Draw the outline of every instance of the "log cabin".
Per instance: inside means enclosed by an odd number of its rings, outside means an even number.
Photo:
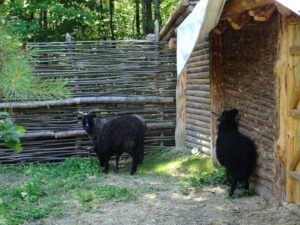
[[[212,156],[212,160],[217,164],[215,156],[215,147],[217,120],[210,112],[220,113],[225,109],[238,108],[240,112],[240,128],[241,132],[251,137],[258,147],[258,156],[257,169],[251,179],[251,185],[254,191],[268,200],[280,203],[291,203],[300,206],[300,60],[300,16],[299,6],[292,6],[291,1],[277,0],[224,0],[217,21],[204,38],[198,38],[192,47],[192,51],[183,69],[179,71],[176,90],[177,112],[177,120],[175,136],[177,147],[196,148]],[[195,1],[181,0],[165,26],[161,30],[160,39],[169,41],[169,48],[178,48],[179,42],[176,31],[195,8]],[[210,8],[206,8],[205,19],[210,20],[209,16],[212,12]]]

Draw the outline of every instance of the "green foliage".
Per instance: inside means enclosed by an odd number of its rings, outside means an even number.
[[[87,40],[112,39],[110,27],[110,9],[109,0],[96,1],[90,0],[76,0],[72,1],[60,0],[26,0],[7,0],[1,6],[0,13],[4,16],[8,29],[22,39],[33,41],[64,41],[66,32],[71,34],[76,40]],[[114,0],[114,14],[112,20],[116,39],[121,39],[144,38],[144,35],[138,36],[136,29],[135,0]],[[179,0],[163,0],[160,5],[162,24],[165,24]],[[142,9],[140,0],[140,18],[142,18]],[[154,21],[147,21],[153,25]],[[154,15],[154,6],[152,8],[153,13]]]
[[[164,150],[156,152],[147,156],[148,157],[144,164],[139,169],[139,173],[146,174],[154,174],[179,178],[178,182],[181,186],[184,194],[188,194],[194,190],[200,191],[205,185],[212,185],[212,186],[225,184],[226,178],[224,169],[220,168],[215,168],[212,164],[211,158],[203,154],[196,153],[192,153],[188,154],[181,150],[173,149],[169,151]]]
[[[4,141],[4,142],[8,147],[12,149],[17,153],[19,153],[22,149],[21,143],[20,142],[20,138],[25,132],[25,131],[24,127],[19,125],[15,125],[11,119],[9,118],[7,113],[5,112],[0,112],[0,140]]]
[[[10,166],[0,166],[0,178],[4,181],[0,188],[0,224],[9,224],[13,225],[48,217],[55,217],[64,215],[68,213],[67,209],[71,209],[79,212],[86,211],[99,211],[104,202],[111,201],[135,201],[139,195],[143,195],[147,193],[155,193],[161,191],[161,187],[157,187],[148,185],[143,186],[141,185],[124,187],[124,183],[111,185],[108,181],[112,178],[100,172],[99,161],[95,158],[70,158],[59,164],[38,164]],[[199,190],[206,185],[211,185],[222,184],[225,178],[224,171],[214,168],[209,157],[201,154],[192,154],[185,151],[174,149],[166,149],[146,155],[144,164],[139,167],[138,172],[135,176],[139,178],[140,176],[158,179],[170,179],[170,185],[174,185],[174,182],[181,184],[183,193],[187,194],[194,190]],[[121,178],[126,181],[131,164],[130,162],[124,167],[122,167],[119,176],[126,176]],[[18,182],[8,182],[5,177],[11,178],[18,177]],[[131,177],[127,179],[135,179]]]
[[[105,177],[100,171],[97,158],[69,158],[62,163],[57,165],[51,164],[42,164],[20,165],[12,167],[0,167],[0,174],[8,174],[10,178],[18,174],[24,176],[24,180],[13,185],[10,185],[6,182],[0,189],[0,224],[21,224],[26,221],[32,221],[50,216],[59,216],[64,214],[67,207],[79,207],[79,211],[86,210],[91,210],[96,206],[106,201],[128,201],[136,199],[136,191],[127,188],[104,184]]]
[[[4,100],[9,102],[16,100],[48,100],[52,99],[65,98],[70,96],[70,92],[67,88],[68,80],[63,78],[53,79],[46,79],[42,80],[36,75],[34,75],[32,67],[29,63],[29,54],[25,54],[20,48],[19,42],[12,36],[7,33],[3,26],[0,25],[0,95]]]

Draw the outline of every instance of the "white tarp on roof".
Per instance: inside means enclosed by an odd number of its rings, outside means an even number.
[[[300,15],[300,0],[275,0],[286,7],[297,14]]]
[[[191,54],[196,43],[207,38],[209,33],[217,24],[221,15],[225,1],[226,0],[201,0],[197,4],[192,12],[181,24],[177,29],[177,74],[179,75],[187,62]]]

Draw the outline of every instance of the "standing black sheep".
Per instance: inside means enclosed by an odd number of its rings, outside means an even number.
[[[79,119],[83,120],[82,121],[83,127],[90,137],[93,143],[94,149],[100,162],[101,167],[103,167],[103,172],[107,173],[109,169],[109,162],[110,158],[114,155],[116,156],[116,165],[115,172],[117,173],[119,170],[119,159],[121,154],[125,152],[132,156],[132,163],[131,176],[136,172],[138,164],[142,164],[144,157],[144,143],[145,131],[146,125],[144,120],[141,116],[135,115],[130,115],[117,117],[108,119],[96,117],[96,115],[93,111],[88,113],[80,113]]]
[[[228,177],[231,182],[231,186],[229,196],[233,195],[237,185],[237,182],[243,182],[246,189],[249,189],[249,184],[248,180],[254,169],[256,162],[257,155],[256,150],[256,146],[254,142],[249,138],[239,132],[237,119],[238,111],[237,109],[232,109],[228,111],[224,111],[218,119],[219,123],[218,128],[218,135],[216,143],[216,155],[218,160],[221,165],[225,167],[226,171]]]

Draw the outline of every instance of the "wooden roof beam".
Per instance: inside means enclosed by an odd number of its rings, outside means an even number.
[[[268,21],[273,14],[275,12],[276,8],[274,4],[270,4],[260,8],[256,9],[249,10],[249,15],[253,17],[255,21],[265,22]]]
[[[229,15],[238,14],[251,9],[261,7],[265,5],[270,4],[274,2],[274,0],[231,0],[233,1],[228,1],[225,5],[223,11],[223,18]]]
[[[230,24],[231,25],[233,29],[238,30],[239,30],[243,27],[250,21],[252,17],[247,13],[249,12],[245,12],[241,14],[236,18],[231,21]]]
[[[217,35],[221,35],[228,27],[228,22],[225,20],[223,20],[219,22],[217,26],[213,29],[213,32]]]
[[[160,32],[160,36],[163,37],[166,35],[173,26],[178,18],[185,12],[186,8],[190,5],[190,1],[188,0],[181,0],[177,6],[173,13],[169,18],[165,25]]]

